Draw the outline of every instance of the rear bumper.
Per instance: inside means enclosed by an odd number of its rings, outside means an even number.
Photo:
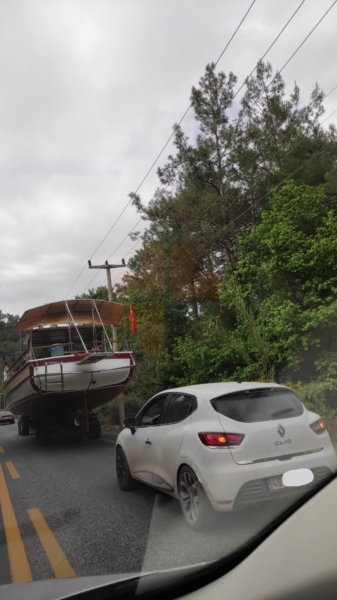
[[[312,468],[314,475],[314,481],[310,484],[296,489],[292,488],[283,488],[272,493],[269,488],[267,479],[254,480],[243,485],[236,498],[233,507],[234,511],[244,510],[244,509],[258,506],[266,503],[283,502],[293,503],[305,493],[313,489],[318,485],[331,478],[332,474],[331,470],[326,467]]]
[[[267,502],[276,502],[291,497],[295,499],[301,496],[315,485],[319,484],[326,478],[337,472],[337,459],[335,451],[331,445],[331,449],[325,449],[314,454],[298,456],[286,461],[275,460],[262,463],[246,465],[238,465],[228,455],[226,450],[222,452],[218,450],[213,451],[212,461],[202,450],[195,455],[192,466],[196,473],[214,509],[219,512],[230,512],[234,510],[240,510]],[[315,473],[315,479],[313,484],[301,487],[298,491],[291,487],[270,493],[267,480],[272,477],[281,476],[287,471],[301,468],[309,468]]]

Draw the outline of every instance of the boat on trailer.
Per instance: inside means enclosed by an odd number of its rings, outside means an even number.
[[[101,300],[84,299],[59,301],[28,310],[23,315],[16,325],[13,331],[25,335],[23,353],[9,366],[4,383],[4,393],[7,407],[15,414],[21,415],[21,433],[26,436],[29,431],[29,421],[35,425],[38,443],[46,443],[51,437],[71,432],[83,439],[93,436],[100,437],[100,426],[97,417],[92,414],[93,409],[108,402],[119,395],[124,389],[134,372],[135,364],[128,340],[113,340],[109,334],[108,326],[112,331],[119,323],[125,309],[124,305]]]

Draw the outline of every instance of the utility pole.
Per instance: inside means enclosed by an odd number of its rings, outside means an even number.
[[[110,268],[116,268],[125,267],[125,261],[126,260],[122,259],[122,264],[114,265],[110,264],[106,260],[104,265],[93,266],[89,259],[88,264],[90,269],[105,269],[107,273],[107,282],[109,302],[113,302],[112,287],[111,275]],[[117,328],[112,325],[113,350],[116,351],[118,350],[118,346],[116,342],[117,338]]]
[[[104,265],[98,265],[94,266],[89,259],[88,261],[88,265],[90,269],[105,269],[107,274],[107,284],[109,301],[113,302],[112,286],[111,275],[110,269],[116,268],[125,267],[125,261],[126,260],[122,259],[122,264],[110,264],[106,260]],[[124,426],[125,411],[124,406],[123,396],[122,394],[118,397],[117,402],[120,428],[122,429]],[[117,334],[117,328],[112,324],[113,352],[118,351]]]

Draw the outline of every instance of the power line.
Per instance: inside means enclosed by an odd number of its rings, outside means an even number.
[[[266,56],[288,26],[304,3],[306,0],[302,0],[302,1],[291,16],[263,55],[258,62],[262,61]],[[216,66],[238,30],[241,25],[248,14],[254,3],[252,3],[235,31],[221,54],[215,64]],[[242,84],[233,97],[233,99],[237,96],[240,91],[250,78],[256,69],[258,64],[257,63],[251,73],[247,76]],[[108,259],[114,254],[129,236],[129,233],[115,249],[111,254]],[[182,121],[193,104],[190,105],[180,121],[179,121],[178,125],[180,125]],[[142,220],[141,218],[133,228],[130,233],[139,225]],[[97,273],[89,284],[85,289],[88,289],[91,284],[97,275]],[[169,139],[169,142],[175,134],[174,130]],[[194,176],[186,183],[190,183],[195,176]],[[138,188],[135,193],[137,194]],[[169,184],[165,186],[167,188]],[[128,205],[131,203],[129,201]]]
[[[321,18],[316,24],[305,38],[282,67],[278,70],[273,78],[266,87],[266,88],[255,100],[252,106],[255,106],[262,96],[262,95],[266,93],[266,90],[283,70],[296,54],[320,23],[328,13],[337,1],[335,1]],[[301,7],[303,3],[303,1],[296,10],[278,35],[265,53],[262,58],[264,58],[284,30]],[[198,173],[198,170],[186,183],[186,185],[195,179]],[[231,149],[220,158],[224,158],[232,153],[235,149]],[[257,64],[249,76],[246,78],[244,83],[248,83],[247,82],[257,67],[258,63]],[[243,118],[243,113],[239,119],[237,123],[236,127],[237,129]],[[233,97],[234,99],[242,87],[242,85]],[[334,90],[331,90],[330,94]],[[202,137],[205,138],[205,135]]]
[[[337,89],[337,85],[324,97],[326,98],[334,91]]]
[[[327,119],[323,119],[325,120],[321,122],[321,125],[325,123],[327,120],[331,118],[331,116],[337,112],[337,109],[335,110],[327,117],[325,118]],[[336,87],[333,89],[337,89],[337,85]]]
[[[281,68],[281,69],[277,71],[275,75],[266,87],[266,88],[259,97],[255,99],[253,106],[257,103],[268,88],[289,63],[308,39],[322,21],[337,2],[337,0],[335,0],[332,4],[299,45],[286,62]],[[303,1],[296,10],[278,35],[263,56],[264,58],[281,34],[291,21],[303,4]],[[186,186],[194,180],[197,175],[198,171],[186,182]],[[224,158],[232,153],[235,149],[232,149],[220,158]],[[329,96],[337,87],[336,85],[330,92],[323,97],[323,99]],[[256,69],[257,65],[255,67],[244,83],[246,83]],[[241,120],[241,115],[236,126],[238,127]],[[233,98],[235,97],[242,87],[241,86]],[[297,126],[295,124],[294,128]]]
[[[295,50],[289,58],[284,64],[277,72],[273,78],[266,87],[266,90],[276,78],[285,68],[316,29],[337,2],[337,0],[335,0],[329,8],[310,31],[304,39]],[[305,0],[303,0],[294,12],[290,18],[272,43],[264,54],[260,61],[265,57],[280,36],[292,20],[299,10],[304,3]],[[246,83],[256,69],[257,64],[248,77],[246,78],[244,83]],[[240,26],[245,18],[252,7],[254,3],[253,2],[238,27]],[[187,182],[187,184],[191,182],[197,176],[196,172]],[[260,96],[256,99],[253,105],[255,105],[262,96],[266,91],[264,90]],[[331,94],[337,87],[336,85],[324,98]],[[229,42],[223,52],[224,52],[233,38],[238,28],[237,29]],[[244,84],[243,84],[236,93],[233,98],[237,95],[242,88]],[[230,150],[227,155],[231,154],[235,150]],[[218,63],[219,61],[223,53],[219,56]],[[127,206],[131,203],[131,198],[127,205]],[[174,134],[174,132],[172,132],[171,139]],[[135,193],[137,193],[139,187],[138,187]],[[141,220],[139,220],[135,228]],[[126,238],[125,237],[122,243],[124,242]]]
[[[134,193],[137,194],[137,193],[145,181],[155,165],[158,161],[161,156],[176,132],[173,131],[169,138],[154,161],[141,181]],[[228,42],[214,65],[216,66],[229,46],[254,4],[255,4],[256,0],[253,1]],[[105,236],[94,252],[93,254],[96,253],[117,223],[125,211],[132,201],[131,197],[130,199]],[[178,125],[180,125],[189,111],[192,106],[192,102],[188,107],[179,121]]]
[[[173,137],[175,133],[174,130],[152,164],[138,186],[134,193],[136,194],[139,190],[145,181]],[[131,197],[126,205],[112,225],[109,230],[95,250],[91,255],[90,258],[91,260],[98,250],[102,245],[113,229],[132,201]],[[226,50],[230,44],[244,21],[254,4],[255,4],[256,0],[253,0],[249,8],[246,12],[232,36],[217,60],[215,64],[217,65]],[[71,287],[68,291],[65,297],[66,298],[86,268],[88,263],[86,263],[78,276]],[[178,125],[180,125],[191,108],[192,104],[190,104],[179,121]]]
[[[233,39],[240,28],[245,19],[248,15],[250,11],[255,3],[256,0],[253,0],[253,1],[242,19],[231,37],[224,49],[221,53],[215,64],[216,67],[217,65]],[[189,109],[191,106],[190,104],[190,106]]]
[[[278,73],[279,75],[283,70],[297,53],[299,50],[308,39],[323,20],[337,2],[337,0],[334,0],[334,1],[327,11],[324,14],[321,18],[312,29],[302,42],[293,53]],[[275,76],[273,80],[269,83],[267,87],[269,87],[276,76]]]
[[[263,60],[269,52],[279,38],[290,23],[302,6],[306,0],[302,0],[302,1],[295,11],[284,26],[272,43],[263,55],[259,60],[257,64]],[[246,77],[244,81],[233,97],[233,101],[238,94],[250,78],[255,71],[257,67],[257,65],[256,64],[254,68],[250,73],[250,74]]]
[[[255,100],[252,106],[255,106],[260,99],[279,74],[280,74],[293,58],[308,39],[332,8],[336,4],[337,0],[334,0],[334,2],[310,31],[304,39],[299,45],[282,67],[277,71],[275,75],[265,88],[265,89]],[[287,26],[295,15],[303,3],[299,7],[293,14],[286,25]],[[334,91],[337,87],[336,85],[324,98],[324,99]],[[231,154],[234,150],[232,149],[223,156],[222,158]],[[243,117],[243,114],[239,119],[236,127],[238,127]],[[197,173],[187,182],[188,184],[196,177]],[[264,55],[265,57],[270,48],[274,45],[272,44]],[[251,75],[251,73],[246,79],[246,83]],[[233,98],[235,97],[240,90],[238,90]],[[284,28],[280,33],[285,30],[285,26]],[[256,65],[254,70],[252,72],[256,69],[257,65]],[[279,34],[277,37],[281,36]]]

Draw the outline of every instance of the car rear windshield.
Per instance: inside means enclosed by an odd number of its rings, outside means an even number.
[[[212,400],[212,404],[217,412],[227,417],[236,421],[249,423],[297,417],[303,413],[303,405],[291,390],[275,388],[268,388],[264,389],[247,390],[229,394]]]

